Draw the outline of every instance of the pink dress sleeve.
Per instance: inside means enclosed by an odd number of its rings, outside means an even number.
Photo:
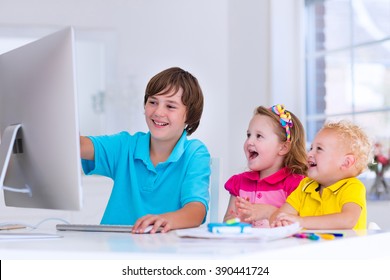
[[[286,179],[285,190],[287,194],[287,196],[291,194],[298,186],[302,179],[306,178],[305,177],[304,175],[296,174],[292,174]]]
[[[225,188],[231,195],[235,196],[239,196],[240,176],[238,175],[233,175],[232,177],[228,179],[228,180],[225,184]]]

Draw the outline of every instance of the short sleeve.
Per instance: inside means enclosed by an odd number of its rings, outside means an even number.
[[[357,204],[363,208],[367,207],[366,206],[366,190],[364,184],[357,180],[351,180],[351,184],[350,182],[343,190],[340,200],[341,205],[352,202]]]
[[[228,180],[225,184],[225,188],[230,194],[231,195],[235,196],[239,196],[239,192],[240,180],[238,175],[235,175],[228,179]]]
[[[191,146],[187,148],[186,155],[187,159],[184,165],[187,166],[186,170],[184,172],[186,175],[182,184],[181,197],[181,203],[183,206],[188,203],[193,202],[200,202],[205,205],[206,211],[208,211],[209,195],[209,189],[210,171],[211,173],[210,164],[210,155],[205,145],[199,141],[192,141]]]
[[[284,188],[287,195],[288,196],[297,188],[300,183],[305,177],[304,175],[297,174],[293,174],[286,178],[285,185],[285,187]]]
[[[95,174],[106,176],[112,178],[114,177],[115,168],[119,159],[128,154],[132,146],[135,146],[131,142],[131,136],[126,132],[122,132],[117,134],[112,135],[108,135],[89,137],[94,145],[94,156],[95,160],[82,160],[82,166],[84,173],[88,175]]]

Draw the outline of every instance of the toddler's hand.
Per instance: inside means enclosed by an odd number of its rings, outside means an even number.
[[[279,213],[275,219],[271,224],[271,227],[278,227],[290,225],[296,222],[299,222],[300,217],[296,215],[293,215],[285,213],[281,212],[283,213]]]

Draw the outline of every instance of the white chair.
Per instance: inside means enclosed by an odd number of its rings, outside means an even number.
[[[381,230],[380,226],[376,223],[374,222],[369,222],[367,226],[367,229],[370,230]]]
[[[220,172],[220,159],[218,158],[211,158],[211,165],[210,186],[210,201],[208,215],[207,214],[206,222],[218,222],[219,220],[218,216],[219,210],[219,194]]]

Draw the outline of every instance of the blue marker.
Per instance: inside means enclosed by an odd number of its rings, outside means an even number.
[[[329,235],[333,235],[335,237],[342,237],[345,235],[342,233],[326,232],[319,232],[311,233],[307,232],[305,233],[312,234],[325,235],[325,234]]]
[[[248,223],[238,223],[234,224],[218,223],[210,223],[206,226],[208,226],[208,231],[214,233],[220,234],[227,233],[248,233],[252,232],[252,225]]]

